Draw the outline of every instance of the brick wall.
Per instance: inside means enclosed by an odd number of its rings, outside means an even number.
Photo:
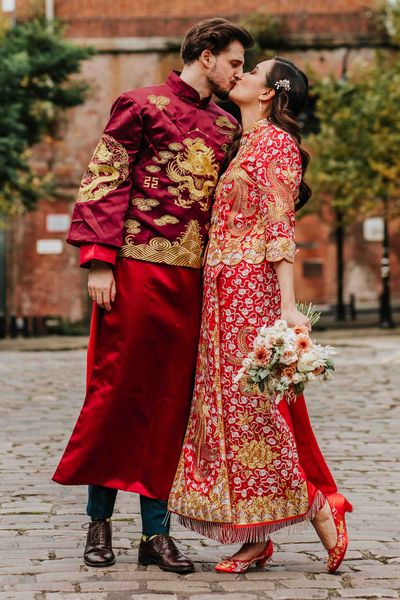
[[[369,15],[377,4],[377,0],[332,0],[325,2],[310,0],[300,3],[295,0],[273,0],[263,3],[258,0],[193,0],[189,2],[185,0],[161,0],[157,2],[146,0],[140,2],[128,0],[54,0],[55,15],[67,23],[67,35],[71,37],[86,38],[138,37],[159,36],[175,37],[180,36],[199,19],[216,16],[224,16],[237,21],[250,13],[266,13],[281,17],[284,35],[298,39],[299,32],[303,38],[311,35],[315,39],[345,35],[361,36],[371,35]],[[17,0],[17,13],[20,19],[26,17],[32,7],[32,0]],[[44,2],[37,0],[33,5],[42,7]]]
[[[89,306],[86,291],[86,273],[77,267],[78,251],[64,244],[61,254],[39,255],[35,244],[38,239],[64,239],[65,233],[52,234],[46,230],[46,218],[49,213],[71,213],[73,201],[82,175],[104,126],[111,103],[122,91],[163,81],[171,68],[179,68],[181,62],[176,52],[130,51],[103,51],[83,65],[82,77],[91,84],[91,91],[85,104],[68,112],[62,125],[61,139],[50,146],[43,142],[34,152],[33,168],[43,173],[48,169],[48,156],[52,156],[53,170],[63,200],[51,203],[44,200],[35,212],[19,220],[15,227],[8,232],[8,313],[20,316],[60,316],[72,320],[79,320],[87,314]],[[257,8],[260,4],[251,0],[208,2],[161,1],[157,3],[125,1],[56,0],[56,14],[71,22],[70,33],[84,39],[104,34],[110,47],[129,31],[134,35],[171,35],[177,38],[190,25],[201,17],[222,14],[229,16]],[[327,222],[321,223],[315,215],[298,221],[297,237],[301,250],[296,263],[296,282],[299,298],[329,304],[335,300],[335,249]],[[287,15],[286,25],[293,34],[313,33],[314,41],[321,31],[337,40],[344,36],[342,24],[346,23],[348,35],[363,24],[357,11],[374,5],[366,0],[318,2],[281,1],[263,4],[269,11]],[[363,301],[376,301],[380,290],[379,268],[380,244],[364,242],[357,226],[347,239],[345,250],[346,266],[346,300],[352,291]],[[303,68],[311,67],[319,75],[330,73],[340,76],[345,48],[338,43],[336,48],[322,48],[315,44],[303,50],[287,50],[282,54]],[[391,262],[393,270],[392,287],[394,295],[400,298],[400,265],[398,253],[393,252]],[[359,48],[350,54],[350,68],[371,57],[371,49]],[[400,249],[400,237],[397,224],[392,223],[393,246]],[[18,9],[23,12],[22,0],[18,1]]]
[[[18,317],[39,317],[58,316],[73,322],[81,320],[87,312],[88,299],[85,288],[85,273],[78,268],[78,251],[64,243],[65,233],[61,232],[48,231],[46,220],[47,215],[70,215],[72,202],[66,201],[51,202],[43,200],[37,210],[22,218],[16,220],[13,228],[7,231],[7,250],[8,304],[9,313]],[[60,254],[37,254],[37,240],[52,242],[59,239],[62,250]]]
[[[375,0],[305,0],[301,3],[296,0],[268,0],[262,3],[258,0],[189,0],[157,0],[147,0],[54,0],[55,11],[58,16],[66,19],[78,16],[83,19],[98,17],[114,18],[117,14],[121,18],[149,17],[158,18],[213,16],[219,14],[232,15],[240,13],[260,12],[283,15],[290,13],[322,13],[326,14],[339,13],[345,13],[377,7],[379,3]],[[44,0],[16,0],[17,11],[19,15],[27,15],[31,13],[33,7],[44,7]]]

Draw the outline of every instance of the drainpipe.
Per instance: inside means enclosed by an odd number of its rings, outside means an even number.
[[[54,20],[54,0],[45,0],[45,10],[46,20],[51,22],[52,21]]]

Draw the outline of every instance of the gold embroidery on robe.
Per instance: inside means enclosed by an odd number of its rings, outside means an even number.
[[[267,261],[272,262],[278,261],[282,259],[282,258],[292,263],[294,262],[296,247],[294,240],[287,238],[278,237],[267,242],[265,257]]]
[[[248,443],[244,443],[242,447],[232,446],[232,448],[236,453],[236,460],[242,465],[251,469],[260,469],[270,465],[279,455],[278,453],[273,451],[268,443],[263,439],[259,440],[253,440]]]
[[[158,173],[161,169],[161,167],[154,165],[148,165],[145,167],[146,171],[147,171],[151,173]]]
[[[230,121],[227,116],[220,116],[216,118],[215,124],[219,133],[221,133],[230,140],[232,140],[234,136],[237,129],[237,126]]]
[[[185,149],[177,154],[177,156],[167,164],[166,172],[171,181],[178,184],[177,186],[168,186],[168,190],[172,195],[176,197],[175,203],[181,207],[188,208],[195,202],[199,203],[201,210],[206,211],[209,209],[212,194],[217,183],[219,167],[215,157],[214,150],[206,145],[202,138],[189,139],[189,138],[184,140]],[[184,197],[188,194],[188,198]]]
[[[267,177],[274,195],[274,201],[267,202],[268,210],[268,218],[271,224],[282,221],[290,226],[290,220],[288,214],[289,210],[294,210],[294,199],[293,195],[288,193],[288,184],[281,181],[276,174],[277,163],[271,162],[267,168]],[[293,178],[293,175],[289,168],[286,167],[285,172],[286,179]],[[268,193],[268,188],[262,188],[263,193]]]
[[[173,242],[161,237],[156,237],[150,240],[148,244],[140,244],[136,245],[130,235],[125,236],[125,243],[119,252],[119,256],[126,257],[158,263],[164,263],[179,266],[186,266],[194,268],[201,268],[202,241],[198,221],[191,220],[187,226],[182,236]]]
[[[165,151],[159,151],[159,156],[153,156],[152,159],[155,162],[159,164],[166,164],[170,159],[174,158],[174,154],[173,152]]]
[[[156,219],[154,219],[154,223],[159,226],[163,226],[169,224],[175,224],[179,223],[179,219],[174,216],[170,215],[163,215],[163,216]]]
[[[193,477],[195,481],[200,483],[204,481],[206,476],[205,469],[206,463],[210,461],[213,462],[217,457],[218,451],[216,448],[212,448],[207,444],[206,427],[206,420],[210,416],[208,408],[202,401],[204,397],[204,393],[198,395],[195,401],[192,414],[196,421],[195,430],[193,436],[193,445],[197,448],[196,457],[196,462],[193,469]]]
[[[178,142],[173,142],[168,145],[169,148],[174,151],[179,151],[184,149],[182,148],[184,148],[182,144]]]
[[[133,206],[135,206],[139,211],[146,212],[152,210],[152,208],[156,207],[160,204],[158,200],[149,198],[143,198],[139,197],[137,198],[133,198],[131,202]]]
[[[148,100],[153,104],[160,110],[164,110],[169,103],[170,103],[170,99],[168,97],[162,96],[157,96],[153,94],[148,96]]]
[[[282,167],[278,161],[273,161],[267,165],[267,176],[268,186],[256,182],[240,163],[240,152],[227,171],[221,178],[217,187],[216,196],[224,195],[231,205],[226,215],[217,214],[215,219],[218,224],[224,223],[224,233],[221,241],[221,230],[212,229],[206,259],[208,265],[215,266],[222,262],[230,266],[238,265],[242,260],[250,264],[258,264],[266,260],[273,262],[283,258],[290,262],[294,262],[295,248],[294,239],[281,236],[267,240],[265,234],[267,221],[268,225],[280,224],[280,227],[286,227],[288,231],[292,229],[291,216],[294,210],[294,194],[288,190],[288,184],[284,182],[278,177],[276,171]],[[266,207],[267,216],[266,219],[256,202],[251,203],[252,191],[256,187],[257,191],[256,195]],[[291,172],[290,168],[285,170],[285,177],[295,179],[296,172]]]
[[[111,136],[104,133],[98,144],[87,169],[83,176],[77,198],[77,202],[95,201],[99,200],[115,189],[128,178],[129,172],[129,157],[125,147]]]
[[[238,501],[235,507],[235,521],[239,523],[247,523],[269,521],[276,521],[292,517],[296,517],[307,512],[309,508],[307,485],[304,480],[295,491],[291,490],[285,490],[285,497],[271,497],[268,495],[257,496],[250,499],[243,499]]]
[[[125,226],[128,234],[134,235],[138,234],[140,231],[140,224],[138,221],[129,219],[125,222]]]
[[[232,203],[226,222],[223,241],[221,242],[218,233],[214,233],[215,229],[211,233],[209,246],[207,252],[207,264],[215,266],[221,262],[230,266],[235,266],[243,260],[251,264],[261,263],[265,258],[265,240],[264,235],[265,229],[263,217],[256,204],[251,202],[249,191],[254,184],[253,180],[240,164],[235,161],[220,180],[217,189],[217,198],[220,193],[220,185],[231,191],[224,193]],[[242,219],[242,223],[235,223],[239,214]]]

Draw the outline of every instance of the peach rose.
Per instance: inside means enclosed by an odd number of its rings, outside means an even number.
[[[319,375],[325,371],[325,367],[324,366],[320,366],[313,370],[313,374],[315,375]]]
[[[291,366],[297,361],[297,357],[296,353],[291,350],[287,350],[282,354],[281,358],[281,361],[284,365],[289,366]]]
[[[295,327],[294,326],[293,330],[296,335],[305,334],[309,335],[307,334],[309,333],[307,327],[303,325],[299,325]]]

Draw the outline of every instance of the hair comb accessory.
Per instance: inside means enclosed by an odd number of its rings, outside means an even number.
[[[282,79],[275,82],[274,86],[276,90],[280,91],[283,90],[287,92],[288,91],[291,89],[290,82],[288,79]]]

